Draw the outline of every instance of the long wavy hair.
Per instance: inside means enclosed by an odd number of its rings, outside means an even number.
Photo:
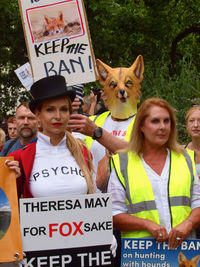
[[[178,144],[177,139],[176,120],[176,116],[175,116],[173,107],[166,101],[164,99],[158,98],[149,98],[143,102],[138,110],[131,135],[131,138],[128,146],[121,152],[126,152],[133,151],[137,153],[138,155],[143,152],[144,144],[144,135],[141,130],[141,127],[148,116],[149,114],[149,108],[153,106],[158,106],[165,109],[169,112],[171,124],[170,135],[169,133],[169,138],[166,144],[166,147],[175,152],[184,154],[185,153],[183,148]]]
[[[93,178],[94,169],[90,152],[89,151],[82,140],[74,137],[67,129],[66,131],[66,144],[69,150],[79,166],[84,177],[87,183],[88,189],[88,194],[93,194],[96,190],[96,189]],[[69,97],[65,97],[67,100],[69,104],[69,111],[71,115],[72,113],[72,103]],[[42,106],[43,102],[41,102],[37,105],[36,110],[41,111]],[[87,163],[86,161],[83,152],[83,148],[84,146],[87,152]]]

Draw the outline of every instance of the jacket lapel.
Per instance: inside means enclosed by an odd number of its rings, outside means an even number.
[[[36,150],[36,142],[33,142],[27,146],[23,147],[23,153],[21,153],[21,161],[24,171],[26,179],[25,183],[29,179],[32,169],[35,156]]]

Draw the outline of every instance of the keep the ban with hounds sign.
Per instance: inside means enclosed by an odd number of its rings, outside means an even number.
[[[34,81],[36,81],[42,78],[54,75],[63,75],[66,79],[68,85],[72,85],[96,81],[96,76],[94,58],[89,31],[84,5],[82,0],[67,0],[63,1],[55,0],[18,0],[21,14],[29,58],[32,69]]]

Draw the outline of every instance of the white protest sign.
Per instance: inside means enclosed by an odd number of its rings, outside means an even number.
[[[45,77],[55,75],[61,75],[65,76],[68,86],[90,82],[96,80],[94,58],[84,5],[82,0],[67,0],[63,1],[57,0],[18,0],[19,4],[28,52],[29,56],[29,60],[33,71],[34,82]]]
[[[32,85],[33,84],[33,80],[31,68],[30,64],[28,62],[26,63],[15,70],[15,72],[18,78],[24,87],[28,90],[30,90],[30,88]]]
[[[20,199],[20,213],[21,231],[24,251],[44,250],[83,247],[111,244],[113,228],[112,223],[112,213],[111,194],[93,194],[91,195],[83,195],[67,197],[31,198],[33,199]]]

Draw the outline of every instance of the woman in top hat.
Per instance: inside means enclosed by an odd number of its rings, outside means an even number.
[[[25,198],[36,197],[61,196],[66,195],[89,194],[94,193],[96,189],[93,177],[93,167],[90,153],[80,139],[74,138],[70,132],[66,131],[70,115],[72,112],[72,102],[75,97],[75,91],[69,90],[66,86],[65,78],[62,76],[52,76],[41,79],[33,84],[30,91],[33,99],[29,103],[30,110],[35,114],[38,121],[41,126],[42,132],[38,132],[37,142],[29,143],[24,148],[9,154],[14,157],[15,161],[11,162],[7,161],[8,166],[11,166],[19,176],[19,170],[16,163],[18,160],[22,175],[17,179],[18,191],[18,195]],[[116,240],[113,238],[111,249],[113,255],[115,255],[116,247]]]
[[[30,91],[32,98],[29,104],[30,110],[35,114],[38,121],[42,127],[42,132],[38,133],[37,142],[29,144],[22,149],[11,153],[15,160],[19,161],[23,175],[17,180],[18,186],[18,192],[19,196],[28,197],[38,197],[55,196],[71,194],[81,194],[92,193],[95,191],[95,187],[92,174],[93,170],[91,157],[86,148],[80,140],[74,138],[70,132],[66,131],[70,115],[72,111],[72,103],[75,97],[75,91],[69,90],[66,86],[65,77],[57,75],[44,78],[35,82],[32,86]]]

